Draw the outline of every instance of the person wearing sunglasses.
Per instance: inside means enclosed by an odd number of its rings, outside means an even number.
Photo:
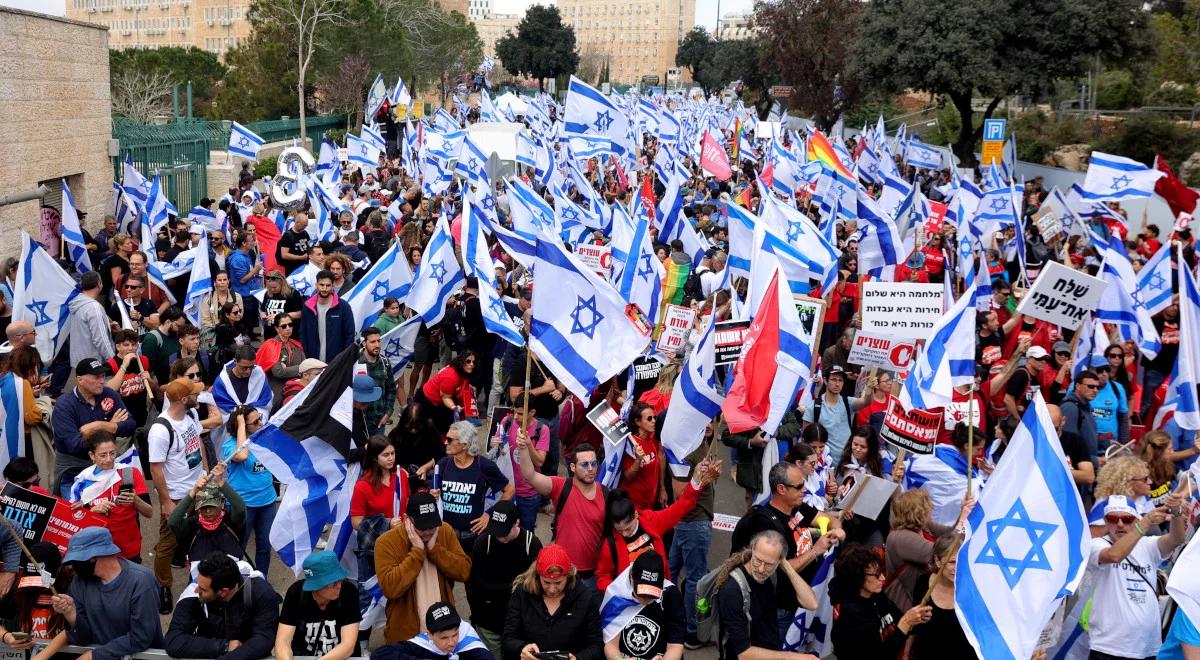
[[[273,336],[262,343],[256,353],[255,362],[266,374],[272,393],[272,412],[282,405],[284,388],[288,381],[300,375],[299,367],[306,357],[299,341],[294,338],[296,321],[286,312],[278,312],[272,320]]]
[[[1187,540],[1187,516],[1182,514],[1183,497],[1173,493],[1168,495],[1163,506],[1141,513],[1125,495],[1110,495],[1103,503],[1104,536],[1092,539],[1088,570],[1095,579],[1089,627],[1091,658],[1152,658],[1158,653],[1161,643],[1161,615],[1157,593],[1157,567],[1179,546]],[[1169,533],[1162,535],[1151,535],[1151,530],[1169,520]]]
[[[1060,407],[1063,417],[1062,436],[1081,441],[1093,457],[1103,455],[1105,447],[1101,446],[1098,430],[1098,420],[1093,405],[1100,388],[1100,376],[1093,370],[1084,370],[1076,377],[1074,385],[1064,398]]]
[[[1114,495],[1120,495],[1129,500],[1139,516],[1147,513],[1154,508],[1154,504],[1150,497],[1152,479],[1149,466],[1140,458],[1129,455],[1121,455],[1109,459],[1098,472],[1094,491],[1095,503],[1088,516],[1092,537],[1102,536],[1104,532],[1103,508],[1107,499]]]

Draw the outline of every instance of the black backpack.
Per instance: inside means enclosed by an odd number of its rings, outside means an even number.
[[[469,300],[475,299],[469,295],[463,298],[459,304],[447,310],[442,324],[447,344],[452,350],[459,351],[466,349],[469,335],[465,318],[465,306]]]
[[[824,390],[816,398],[814,402],[812,424],[819,424],[819,420],[824,402]],[[848,425],[853,429],[854,427],[854,417],[849,398],[844,395],[840,395],[846,411]]]
[[[683,288],[684,299],[685,303],[692,301],[703,302],[706,298],[703,292],[703,287],[701,277],[702,273],[694,269],[686,279]],[[707,270],[703,272],[711,272]]]

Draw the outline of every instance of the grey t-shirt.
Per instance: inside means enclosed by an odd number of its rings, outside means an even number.
[[[318,336],[320,347],[320,354],[319,359],[323,361],[328,361],[326,350],[327,343],[326,338],[327,334],[326,325],[326,315],[332,306],[331,302],[323,305],[319,297],[315,305],[318,319]],[[330,301],[333,301],[331,296]]]

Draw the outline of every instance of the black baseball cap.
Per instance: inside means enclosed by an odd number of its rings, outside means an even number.
[[[415,527],[419,530],[427,530],[439,527],[442,521],[437,506],[435,498],[429,492],[418,492],[410,497],[406,509],[406,513],[412,520]]]
[[[661,597],[665,578],[665,570],[662,557],[656,551],[650,550],[638,556],[634,561],[630,570],[630,574],[633,585],[633,594],[651,597],[657,599]]]
[[[503,500],[498,502],[492,510],[489,523],[486,531],[496,537],[502,537],[508,535],[511,531],[514,525],[518,520],[516,505],[511,500]]]
[[[76,375],[95,375],[104,376],[108,375],[108,368],[99,360],[95,358],[86,358],[78,363],[76,367]]]
[[[461,618],[455,609],[453,605],[445,601],[439,601],[430,606],[426,613],[425,620],[426,628],[429,633],[435,633],[458,628],[461,623]]]

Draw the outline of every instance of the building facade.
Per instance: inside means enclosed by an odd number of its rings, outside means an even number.
[[[510,32],[515,34],[522,17],[517,14],[492,14],[477,20],[473,21],[483,45],[483,50],[486,55],[496,57],[496,43]]]
[[[719,20],[718,27],[715,38],[722,40],[737,40],[748,39],[753,36],[753,32],[750,27],[750,19],[751,17],[749,13],[731,13],[726,14]]]
[[[229,49],[248,38],[251,30],[246,16],[251,4],[250,0],[66,0],[66,16],[70,18],[109,27],[110,43],[113,48],[154,48],[172,46],[184,47],[193,46],[222,56]]]
[[[691,30],[695,20],[695,0],[558,0],[557,4],[564,21],[574,27],[579,52],[598,53],[608,66],[610,81],[616,83],[634,83],[649,75],[658,76],[661,82],[668,69],[675,67],[675,57],[679,41]]]
[[[0,235],[6,236],[0,256],[12,256],[19,243],[16,233],[22,228],[38,239],[42,203],[61,211],[61,180],[66,179],[78,208],[89,213],[88,226],[97,230],[111,203],[112,162],[109,153],[111,134],[108,29],[68,19],[0,7],[0,63],[4,92],[0,94],[0,128],[6,136],[6,157],[0,160],[1,195],[17,195],[35,190],[44,183],[51,192],[41,203],[36,200],[0,206]]]

